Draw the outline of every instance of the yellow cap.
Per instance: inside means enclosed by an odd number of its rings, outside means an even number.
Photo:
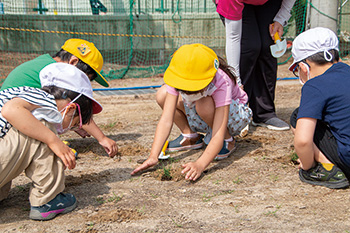
[[[67,40],[62,47],[64,50],[72,54],[88,65],[93,69],[96,71],[97,75],[96,79],[94,80],[103,86],[107,87],[110,85],[109,84],[106,80],[100,73],[102,69],[103,63],[103,58],[101,54],[94,44],[88,41],[80,39],[74,38]]]
[[[206,46],[201,44],[188,44],[182,46],[174,53],[168,68],[167,69],[164,74],[164,82],[170,86],[181,90],[190,91],[196,91],[200,90],[204,88],[211,82],[215,75],[219,67],[219,63],[218,58],[216,54],[213,50]]]

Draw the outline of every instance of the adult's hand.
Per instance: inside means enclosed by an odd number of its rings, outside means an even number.
[[[282,37],[283,33],[283,26],[278,22],[276,21],[272,24],[270,24],[269,29],[270,35],[273,40],[274,40],[274,36],[277,31],[280,37]]]

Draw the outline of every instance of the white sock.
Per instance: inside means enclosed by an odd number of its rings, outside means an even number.
[[[198,133],[185,134],[181,133],[183,137],[188,138],[194,138],[198,137]]]

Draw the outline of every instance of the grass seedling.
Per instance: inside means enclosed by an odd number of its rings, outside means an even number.
[[[137,212],[141,214],[144,214],[145,210],[145,206],[140,207],[142,208],[137,209]]]
[[[174,159],[176,158],[169,157],[169,161],[170,163],[174,163],[179,162],[179,159]]]
[[[106,124],[102,125],[102,128],[106,130],[109,130],[115,127],[116,126],[118,122],[114,121],[116,122],[110,122]]]
[[[267,216],[272,216],[277,217],[276,212],[277,214],[277,212],[281,207],[281,205],[277,205],[275,210],[273,211],[269,211],[264,214]]]
[[[98,197],[97,196],[96,201],[98,204],[103,204],[104,202],[103,197]]]
[[[237,178],[233,180],[233,183],[238,184],[243,182],[243,180],[238,176],[239,177],[235,177]]]
[[[154,194],[151,194],[152,198],[156,199],[157,197],[158,199],[158,195]]]
[[[169,217],[176,226],[177,227],[182,228],[182,225],[175,222],[175,220],[169,216]]]
[[[163,166],[163,173],[161,179],[162,180],[171,180],[172,178],[170,170],[171,170],[170,165],[169,167]]]
[[[94,223],[93,222],[89,222],[88,224],[87,222],[87,230],[89,231],[93,229],[94,225]]]
[[[298,161],[299,158],[297,154],[295,153],[297,152],[293,152],[292,154],[291,152],[290,158],[291,156],[291,160],[293,164],[299,164]]]
[[[271,174],[270,177],[272,180],[273,181],[275,182],[279,180],[279,179],[278,175],[274,174]]]
[[[222,180],[216,180],[214,183],[214,184],[219,185]]]
[[[119,202],[122,198],[122,196],[117,196],[113,191],[113,196],[108,198],[106,201],[107,202],[115,202],[115,203]]]
[[[230,194],[232,193],[236,190],[223,190],[225,191],[220,191],[222,192],[217,195],[221,195]]]
[[[115,202],[115,203],[119,202],[122,198],[122,196],[120,196],[116,195],[113,191],[113,196],[109,197],[108,197],[105,201],[103,197],[97,197],[96,199],[97,203],[102,204],[110,202]]]
[[[205,202],[209,202],[211,200],[212,196],[208,194],[204,193],[202,196],[202,200]]]

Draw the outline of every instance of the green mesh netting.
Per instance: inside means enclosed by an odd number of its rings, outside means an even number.
[[[73,37],[80,38],[93,42],[101,52],[104,58],[103,74],[110,80],[127,77],[150,77],[164,72],[168,65],[172,54],[181,45],[189,43],[202,43],[214,49],[219,55],[224,57],[225,36],[224,27],[216,11],[215,6],[212,0],[82,0],[0,0],[0,55],[0,81],[6,77],[11,70],[20,64],[45,53],[53,54],[57,52],[66,40]],[[289,23],[285,29],[284,37],[290,41],[307,28],[318,26],[326,26],[337,32],[340,42],[340,50],[343,57],[347,56],[350,38],[349,29],[350,11],[348,1],[296,0]],[[279,59],[279,64],[286,63],[291,56],[290,51]],[[91,2],[96,5],[92,9]],[[92,14],[97,12],[101,15]]]

